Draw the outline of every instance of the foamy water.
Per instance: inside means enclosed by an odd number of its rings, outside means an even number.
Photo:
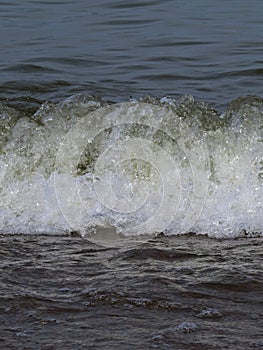
[[[0,177],[1,190],[0,233],[41,233],[60,234],[76,231],[82,234],[89,234],[94,226],[115,227],[117,231],[127,235],[164,232],[170,235],[192,232],[220,237],[234,237],[240,235],[262,234],[262,216],[263,175],[262,160],[263,148],[262,99],[258,97],[244,97],[231,102],[224,113],[220,113],[203,103],[195,102],[192,96],[185,96],[179,99],[166,98],[156,99],[147,97],[123,103],[110,104],[98,98],[78,95],[56,104],[46,103],[33,115],[24,115],[13,109],[1,106],[1,136]]]

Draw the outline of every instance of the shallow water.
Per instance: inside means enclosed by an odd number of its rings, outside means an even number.
[[[262,273],[262,240],[258,238],[251,239],[241,238],[234,240],[217,240],[194,235],[167,237],[161,236],[136,239],[122,237],[109,239],[110,232],[104,230],[98,239],[94,236],[91,241],[85,238],[75,237],[23,236],[1,236],[1,289],[0,294],[1,328],[0,342],[3,349],[125,349],[245,349],[263,349],[262,316],[263,318],[262,295],[263,284]]]
[[[263,349],[262,211],[263,149],[262,49],[263,33],[262,19],[263,5],[262,0],[216,1],[200,0],[189,2],[179,0],[89,1],[56,1],[9,0],[0,3],[0,37],[1,41],[0,86],[0,348],[25,350],[90,349]],[[203,235],[182,234],[192,231]]]

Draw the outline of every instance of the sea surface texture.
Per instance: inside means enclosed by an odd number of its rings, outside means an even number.
[[[241,349],[263,349],[263,205],[263,46],[263,2],[259,0],[243,1],[172,0],[22,1],[0,1],[0,258],[0,348],[21,350],[94,349]]]
[[[126,101],[128,96],[139,97],[146,95],[156,96],[190,94],[212,105],[222,107],[232,99],[249,94],[262,95],[262,40],[263,36],[262,19],[263,5],[261,0],[210,1],[206,0],[187,1],[179,0],[123,0],[71,1],[67,0],[49,1],[12,0],[0,2],[0,11],[1,59],[0,63],[1,79],[0,92],[1,98],[9,97],[13,103],[28,105],[38,100],[60,99],[78,92],[96,95],[119,102]]]

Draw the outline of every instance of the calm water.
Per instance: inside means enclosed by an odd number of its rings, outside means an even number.
[[[262,87],[263,63],[263,2],[259,0],[205,1],[158,0],[36,1],[1,1],[0,4],[0,257],[0,348],[13,350],[158,349],[199,350],[232,350],[263,349],[262,210],[263,186],[263,110]],[[152,97],[135,100],[147,95]]]
[[[263,27],[262,22],[263,4],[261,0],[244,1],[240,0],[214,2],[202,0],[188,2],[179,0],[158,0],[110,1],[105,0],[91,1],[6,1],[0,3],[0,24],[1,46],[0,75],[0,98],[6,97],[24,101],[26,97],[39,99],[59,99],[77,92],[83,92],[93,94],[116,101],[125,100],[131,96],[139,97],[146,94],[154,96],[190,94],[204,101],[217,106],[223,106],[233,98],[249,94],[262,95],[263,49]]]

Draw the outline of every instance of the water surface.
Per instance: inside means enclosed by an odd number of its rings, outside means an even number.
[[[11,0],[0,2],[0,234],[0,348],[27,350],[88,349],[238,349],[263,349],[262,273],[263,113],[262,85],[263,63],[262,0],[196,1],[170,0],[24,1]],[[136,212],[138,203],[143,204]]]
[[[221,241],[198,236],[158,237],[150,239],[121,239],[109,241],[104,230],[105,239],[91,241],[76,237],[19,236],[6,238],[1,237],[1,289],[0,293],[1,329],[0,341],[3,349],[78,349],[155,349],[202,350],[234,349],[238,350],[263,348],[262,320],[263,313],[262,304],[262,242],[258,239],[244,239]]]
[[[178,0],[150,1],[111,1],[99,0],[95,3],[90,1],[25,1],[21,2],[12,0],[0,3],[1,60],[0,65],[0,97],[18,98],[25,97],[44,99],[60,99],[77,92],[86,92],[116,101],[125,100],[130,96],[139,97],[146,94],[158,97],[169,94],[174,96],[189,93],[202,100],[221,107],[234,98],[249,94],[262,95],[262,50],[263,32],[262,19],[263,5],[261,0],[244,1],[224,1],[219,3],[203,0],[188,2]]]

